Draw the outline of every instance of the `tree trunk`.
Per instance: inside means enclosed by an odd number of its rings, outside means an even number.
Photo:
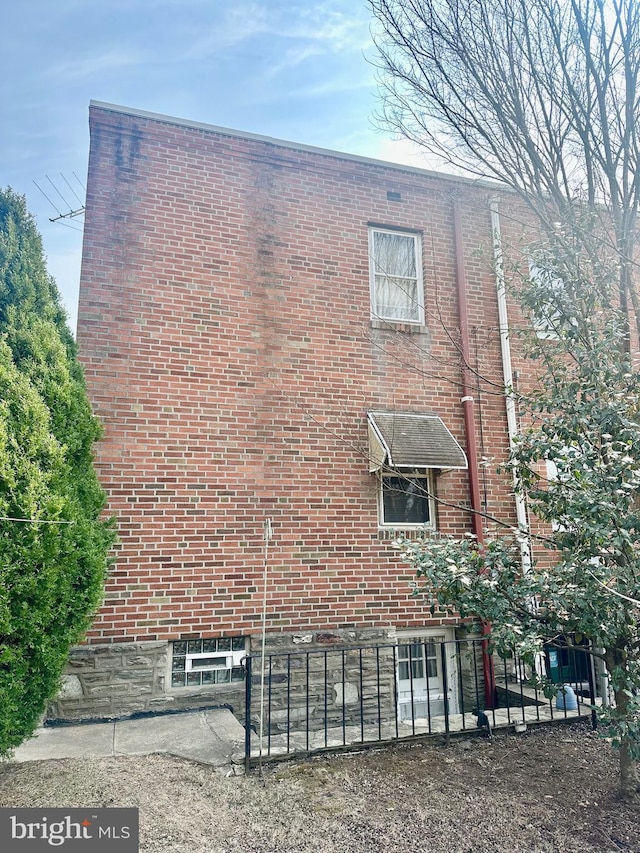
[[[623,798],[628,799],[635,797],[640,790],[640,779],[638,775],[638,768],[636,760],[631,755],[631,744],[628,738],[621,738],[620,753],[620,792]],[[618,689],[614,691],[617,715],[623,718],[627,716],[628,710],[629,697],[623,689]]]
[[[635,797],[640,789],[640,782],[638,774],[637,762],[630,755],[630,744],[626,739],[622,741],[620,749],[620,793],[626,800]]]

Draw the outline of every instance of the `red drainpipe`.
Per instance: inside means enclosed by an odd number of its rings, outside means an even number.
[[[456,256],[456,278],[461,349],[462,359],[462,397],[468,464],[469,483],[472,515],[473,532],[480,546],[484,545],[484,532],[480,491],[473,394],[469,367],[471,363],[466,280],[464,260],[464,249],[459,201],[454,199],[453,206],[454,233]],[[494,708],[495,680],[492,657],[489,655],[487,639],[482,640],[482,655],[484,679],[485,706],[489,709]],[[490,623],[482,622],[482,633],[485,638],[490,632]]]

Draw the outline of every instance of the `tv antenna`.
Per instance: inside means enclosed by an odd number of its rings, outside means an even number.
[[[57,215],[53,217],[49,217],[49,222],[57,222],[63,220],[70,220],[75,218],[84,214],[85,210],[85,206],[83,201],[74,187],[67,179],[64,174],[60,173],[60,179],[67,189],[61,187],[67,195],[65,196],[57,184],[47,175],[44,176],[51,186],[53,192],[62,200],[63,210],[60,206],[60,203],[53,200],[34,179],[33,182],[55,211]],[[86,191],[84,186],[77,176],[75,172],[71,172],[82,191],[83,196]],[[76,201],[80,206],[76,207]],[[71,204],[69,201],[69,196],[71,199]],[[67,224],[62,221],[61,224]]]

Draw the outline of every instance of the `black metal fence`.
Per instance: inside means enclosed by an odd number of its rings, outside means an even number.
[[[477,729],[484,710],[490,728],[514,726],[522,731],[530,724],[590,715],[595,728],[596,691],[592,659],[586,651],[569,648],[548,649],[539,659],[535,668],[554,683],[555,695],[549,698],[531,683],[532,671],[515,655],[506,658],[486,655],[486,641],[476,639],[450,641],[427,639],[399,640],[397,644],[339,647],[287,651],[246,657],[246,726],[245,757],[247,768],[258,758],[267,759],[439,734],[448,739],[452,733]],[[488,660],[490,690],[484,687]]]

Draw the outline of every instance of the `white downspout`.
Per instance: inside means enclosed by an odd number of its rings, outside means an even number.
[[[489,201],[490,208],[499,318],[499,328],[503,375],[509,444],[510,450],[514,448],[514,441],[518,431],[516,403],[513,387],[513,377],[507,309],[506,293],[498,203],[498,199],[494,198]],[[514,467],[513,475],[514,494],[518,527],[520,534],[520,547],[523,570],[528,570],[531,565],[531,557],[528,520],[524,496],[516,490],[517,479]]]

